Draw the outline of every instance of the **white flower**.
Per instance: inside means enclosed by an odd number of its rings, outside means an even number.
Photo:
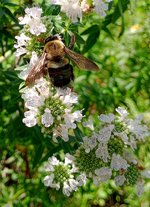
[[[37,124],[37,120],[36,117],[37,113],[35,111],[29,110],[31,111],[26,111],[24,114],[25,118],[23,118],[23,124],[24,122],[27,127],[32,127],[36,125]]]
[[[88,121],[82,123],[83,126],[91,129],[92,130],[94,130],[93,120],[90,118],[89,117]]]
[[[27,67],[23,70],[22,70],[18,76],[20,79],[26,80],[27,77],[31,69],[33,69],[33,68],[36,64],[38,61],[38,57],[35,51],[32,51],[32,55],[30,61],[30,62]]]
[[[93,0],[93,2],[95,6],[95,12],[101,16],[104,17],[106,16],[106,12],[108,9],[108,5],[107,4],[102,1],[104,0]]]
[[[126,180],[124,175],[119,175],[117,176],[116,176],[114,180],[115,180],[115,184],[118,186],[122,186],[124,184],[125,180]]]
[[[41,123],[42,121],[42,123],[45,127],[49,127],[53,124],[54,120],[53,115],[52,117],[51,111],[47,108],[43,111],[45,112],[42,116]]]
[[[86,153],[88,153],[93,149],[96,147],[97,143],[97,139],[96,134],[94,134],[90,137],[83,137],[83,146],[85,150]]]
[[[78,0],[52,0],[51,2],[54,4],[59,4],[61,7],[61,11],[65,13],[66,13],[66,15],[70,18],[71,18],[73,23],[78,21],[78,19],[76,18],[82,19],[82,10],[80,5],[80,1]]]
[[[114,128],[114,125],[110,125],[108,126],[107,126],[101,129],[98,135],[98,141],[101,142],[101,141],[104,142],[108,142],[111,136],[111,134]]]
[[[101,114],[99,117],[100,120],[106,123],[112,123],[114,121],[115,117],[115,115],[110,113],[110,114],[107,115]]]
[[[120,117],[120,119],[118,120],[122,121],[127,117],[128,113],[126,110],[121,107],[119,107],[115,110],[119,113]]]
[[[79,175],[76,179],[78,182],[78,186],[81,186],[86,184],[87,178],[85,174],[86,173],[83,173]]]
[[[102,167],[99,169],[95,170],[95,174],[98,176],[98,180],[102,182],[104,182],[111,178],[112,174],[112,170],[108,167]]]
[[[96,157],[98,158],[100,158],[104,161],[102,162],[106,162],[104,163],[108,162],[108,160],[110,157],[108,152],[108,148],[107,143],[103,142],[100,142],[96,151]]]
[[[65,165],[67,165],[73,163],[73,162],[75,159],[76,158],[68,153],[65,155]]]
[[[71,193],[71,189],[68,183],[66,182],[64,182],[62,192],[63,190],[63,194],[69,197]]]
[[[37,36],[44,32],[46,32],[46,28],[44,24],[42,23],[41,19],[42,9],[38,7],[35,7],[31,8],[26,8],[25,11],[26,15],[23,17],[25,18],[21,17],[19,18],[20,22],[20,24],[25,25],[25,24],[29,26],[30,33],[35,35]]]
[[[127,169],[128,165],[126,160],[122,158],[118,153],[118,155],[114,154],[112,156],[111,164],[111,168],[117,170],[123,169]]]
[[[48,187],[51,186],[54,178],[54,174],[49,175],[45,176],[45,177],[43,181],[44,185]]]
[[[15,36],[15,37],[17,40],[17,44],[14,45],[15,48],[19,48],[23,46],[25,46],[29,43],[27,42],[32,38],[30,38],[23,33],[22,32],[20,36]]]
[[[15,53],[15,56],[18,57],[22,55],[27,53],[27,52],[26,48],[20,47],[18,48],[17,49]]]
[[[48,162],[55,166],[55,165],[59,165],[60,163],[60,161],[54,156],[52,156],[52,157],[48,159]]]
[[[67,129],[66,125],[61,125],[61,129],[60,134],[63,140],[66,142],[69,140],[68,131],[68,127]],[[59,135],[58,134],[58,136],[59,136]]]
[[[79,184],[77,180],[76,182],[76,180],[71,178],[71,179],[68,180],[71,190],[72,191],[76,191],[78,188],[78,184]]]
[[[68,87],[64,89],[60,88],[57,88],[57,92],[55,96],[56,97],[60,97],[60,99],[63,103],[64,104],[68,106],[72,106],[70,105],[77,103],[78,99],[77,95],[73,92],[72,93],[71,89]]]
[[[142,125],[141,123],[141,119],[139,120],[138,118],[134,120],[129,119],[131,120],[129,120],[127,125],[130,131],[131,132],[135,134],[137,139],[139,140],[143,140],[147,135],[148,137],[148,129],[146,125]]]

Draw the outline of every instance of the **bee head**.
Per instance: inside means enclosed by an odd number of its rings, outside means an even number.
[[[56,35],[49,36],[49,37],[45,39],[45,44],[48,42],[55,40],[59,40],[63,42],[64,44],[64,40],[62,34],[54,34]]]
[[[59,60],[63,58],[65,56],[64,45],[64,44],[60,36],[61,35],[56,35],[48,37],[45,41],[45,45],[44,50],[47,54],[47,59],[55,61],[55,60]]]

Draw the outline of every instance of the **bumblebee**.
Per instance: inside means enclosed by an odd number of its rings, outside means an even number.
[[[36,79],[38,79],[43,76],[48,74],[53,85],[57,87],[63,87],[69,84],[71,82],[70,81],[74,80],[73,68],[68,59],[71,59],[78,67],[79,68],[83,69],[88,70],[98,71],[99,69],[97,65],[93,62],[87,58],[71,50],[75,42],[75,38],[74,35],[72,35],[70,43],[68,47],[66,47],[62,38],[58,35],[54,35],[47,38],[44,42],[45,46],[44,47],[43,52],[38,62],[30,71],[26,80],[26,85],[30,85],[34,83]]]

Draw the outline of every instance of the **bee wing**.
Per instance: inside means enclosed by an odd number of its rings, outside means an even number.
[[[40,77],[44,75],[45,72],[44,67],[45,69],[45,65],[46,55],[48,55],[44,52],[40,58],[38,62],[31,70],[28,75],[26,80],[26,84],[29,85],[35,82],[35,80],[40,78]]]
[[[70,58],[78,67],[82,69],[89,70],[98,71],[99,69],[99,67],[93,62],[89,59],[80,54],[77,53],[71,50],[66,47],[64,49],[66,53]]]

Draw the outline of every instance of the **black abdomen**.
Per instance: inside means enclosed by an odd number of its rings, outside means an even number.
[[[73,69],[72,65],[68,64],[67,64],[63,66],[58,68],[48,68],[48,70],[49,76],[53,85],[57,87],[62,87],[67,85],[71,82],[70,81],[74,79]]]

